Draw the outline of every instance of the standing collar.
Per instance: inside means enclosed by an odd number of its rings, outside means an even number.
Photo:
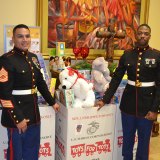
[[[135,50],[139,52],[142,52],[148,50],[150,48],[149,45],[143,48],[139,47],[135,47]]]
[[[14,47],[12,51],[13,51],[18,54],[23,55],[25,55],[26,56],[28,52],[28,51],[29,50],[25,51],[18,49],[20,48]]]

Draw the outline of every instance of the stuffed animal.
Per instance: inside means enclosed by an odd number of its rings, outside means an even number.
[[[108,87],[110,80],[111,82],[110,72],[108,68],[108,63],[109,62],[105,61],[104,57],[99,57],[95,59],[92,63],[91,79],[92,79],[94,86],[96,92],[104,93]]]
[[[73,89],[74,93],[75,99],[73,107],[77,108],[80,107],[93,107],[95,102],[95,95],[92,89],[93,88],[93,84],[92,83],[88,83],[78,71],[71,68],[66,68],[60,73],[59,78],[61,83],[59,87],[59,89]]]

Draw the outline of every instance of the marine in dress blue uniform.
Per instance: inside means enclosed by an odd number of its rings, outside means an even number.
[[[3,126],[7,127],[8,131],[8,140],[7,160],[38,160],[38,156],[40,143],[40,115],[37,100],[37,90],[40,92],[48,104],[55,107],[57,110],[59,106],[56,104],[54,99],[51,95],[45,82],[42,74],[40,70],[41,69],[36,55],[28,51],[29,46],[30,42],[30,35],[28,27],[24,25],[18,25],[13,32],[14,36],[15,47],[9,52],[5,54],[0,57],[0,101],[2,105],[2,111],[1,122]]]
[[[105,93],[102,101],[96,103],[101,107],[106,103],[108,104],[113,96],[123,77],[125,73],[127,73],[128,79],[128,83],[125,88],[121,99],[120,108],[122,112],[122,117],[123,139],[123,145],[122,154],[125,160],[133,160],[133,149],[135,138],[136,130],[138,135],[138,145],[136,155],[136,160],[148,160],[150,135],[154,118],[156,119],[159,103],[160,105],[160,52],[148,46],[148,44],[150,37],[151,30],[149,26],[145,24],[143,24],[138,27],[137,32],[137,47],[126,51],[124,53],[120,58],[119,65],[116,70],[109,85],[109,87]]]

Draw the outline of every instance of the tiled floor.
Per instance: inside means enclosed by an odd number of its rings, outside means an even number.
[[[152,137],[151,139],[150,148],[149,160],[160,160],[160,135],[156,137]],[[159,113],[157,121],[160,123],[160,115]],[[160,134],[160,131],[159,132]]]
[[[150,151],[149,160],[160,160],[160,135],[157,137],[152,137],[151,140],[150,147]]]

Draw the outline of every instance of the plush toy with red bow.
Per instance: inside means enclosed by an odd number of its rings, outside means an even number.
[[[75,99],[73,107],[75,108],[82,107],[93,107],[95,102],[95,95],[92,89],[93,88],[93,84],[92,83],[88,83],[78,71],[71,68],[67,68],[61,72],[59,76],[60,82],[61,83],[59,87],[61,89],[73,89],[74,93]]]

